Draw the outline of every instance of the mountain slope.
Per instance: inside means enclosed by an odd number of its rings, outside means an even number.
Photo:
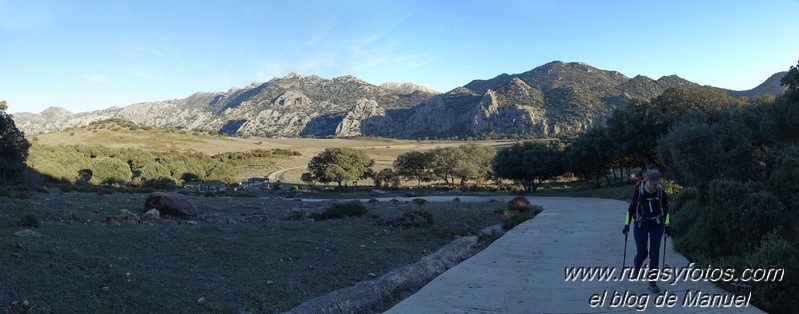
[[[57,131],[72,127],[84,126],[94,121],[115,118],[125,119],[143,125],[190,130],[214,131],[233,135],[333,137],[372,136],[400,138],[449,137],[469,137],[493,134],[546,137],[577,134],[596,125],[602,125],[613,110],[628,103],[631,98],[652,99],[671,87],[698,85],[674,75],[662,77],[656,80],[643,76],[629,78],[618,72],[598,69],[583,63],[566,63],[554,61],[519,74],[503,74],[487,80],[474,80],[463,86],[442,94],[428,88],[411,83],[385,83],[377,87],[350,75],[326,80],[317,76],[305,76],[297,72],[262,83],[254,83],[241,89],[233,88],[225,92],[196,93],[184,99],[134,104],[121,108],[114,107],[102,110],[74,114],[61,108],[50,108],[38,114],[20,113],[15,115],[18,127],[30,134]],[[783,74],[778,73],[759,86],[749,91],[727,91],[736,96],[780,92],[779,79]]]
[[[776,73],[771,76],[765,81],[754,88],[749,90],[740,91],[736,91],[728,90],[729,94],[734,97],[743,96],[750,97],[766,95],[778,95],[787,89],[785,87],[780,85],[780,80],[788,73],[785,71]]]

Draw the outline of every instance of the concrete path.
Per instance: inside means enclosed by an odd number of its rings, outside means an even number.
[[[620,272],[624,247],[624,237],[621,232],[624,216],[628,203],[614,200],[579,198],[530,198],[532,203],[542,205],[546,210],[534,219],[515,228],[481,252],[444,273],[410,297],[392,308],[387,313],[598,313],[635,312],[638,308],[650,312],[711,313],[763,313],[751,305],[742,308],[702,307],[700,303],[693,307],[682,305],[689,297],[685,292],[692,291],[691,300],[700,300],[695,293],[732,295],[708,282],[679,282],[673,285],[662,281],[659,285],[663,291],[675,295],[676,303],[673,307],[655,307],[656,295],[649,295],[646,283],[625,281],[565,281],[565,267],[618,267],[616,278]],[[672,250],[672,242],[670,238],[667,244],[666,266],[684,268],[689,264],[685,258]],[[635,299],[627,298],[628,306],[612,306],[614,293],[637,295]],[[627,265],[631,266],[635,252],[634,241],[630,233],[627,252]],[[607,292],[604,304],[594,307],[589,304],[591,297],[597,293],[600,297]]]

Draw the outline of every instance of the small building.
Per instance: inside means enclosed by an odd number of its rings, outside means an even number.
[[[269,178],[263,177],[253,177],[244,182],[241,182],[239,185],[240,188],[245,189],[249,188],[258,187],[268,188],[269,186],[269,182],[270,182]]]
[[[223,182],[216,180],[208,180],[206,181],[193,181],[184,183],[184,189],[189,191],[202,192],[217,192],[226,190],[227,186]]]

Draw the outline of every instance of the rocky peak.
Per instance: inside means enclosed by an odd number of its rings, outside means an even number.
[[[73,113],[68,110],[64,108],[58,107],[49,107],[44,110],[41,113],[42,116],[56,117],[63,116],[69,116],[73,114]]]
[[[439,92],[435,90],[428,88],[424,86],[409,82],[402,83],[398,82],[387,82],[380,85],[381,89],[382,88],[399,92],[403,94],[410,94],[414,92],[422,92],[432,94],[439,94]]]
[[[284,79],[300,79],[304,77],[304,76],[301,72],[295,71],[293,71],[285,76]]]

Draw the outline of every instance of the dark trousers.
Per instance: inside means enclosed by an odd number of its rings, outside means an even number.
[[[634,259],[635,274],[638,274],[642,266],[644,260],[649,256],[649,266],[650,272],[659,268],[659,253],[662,239],[664,232],[664,224],[659,224],[639,227],[636,223],[633,230],[635,242],[636,243],[637,253]]]

